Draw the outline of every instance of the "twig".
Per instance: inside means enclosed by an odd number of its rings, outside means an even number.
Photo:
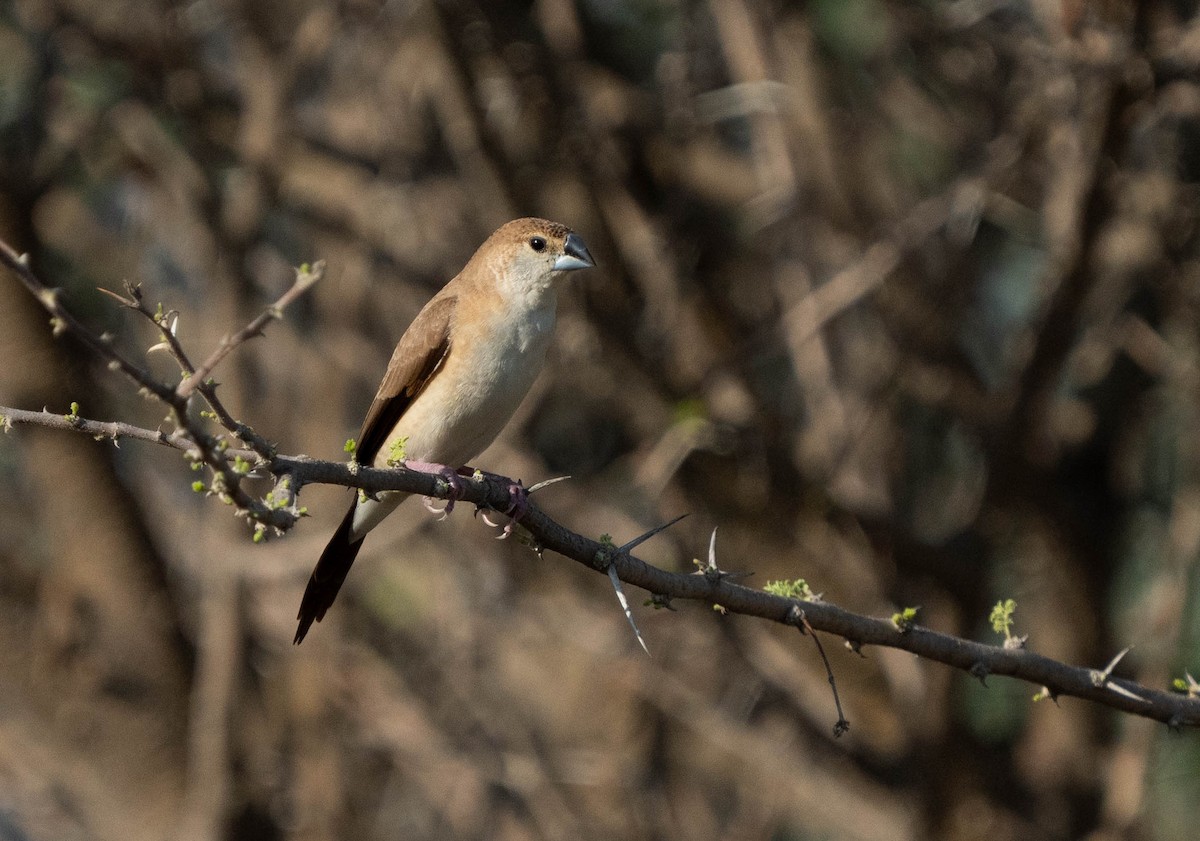
[[[153,311],[147,306],[139,286],[126,283],[127,298],[104,288],[98,290],[113,298],[122,306],[137,312],[151,322],[158,329],[163,340],[160,346],[168,350],[179,366],[185,382],[196,374],[196,369],[176,335],[177,315],[174,311],[162,312],[161,307]],[[220,425],[251,448],[259,458],[268,459],[274,452],[273,445],[247,425],[235,419],[216,394],[216,384],[206,379],[195,387],[208,404]],[[324,264],[320,263],[316,272],[309,274],[319,279]]]
[[[845,718],[831,665],[816,631],[808,621],[803,611],[797,605],[798,619],[802,633],[806,632],[813,640],[824,665],[834,700],[838,718],[833,728],[835,738],[839,737],[850,729],[850,722]]]
[[[202,384],[226,355],[251,338],[262,335],[267,324],[274,320],[281,319],[284,309],[323,277],[325,266],[325,261],[319,261],[310,267],[305,265],[296,270],[296,281],[276,302],[270,305],[247,325],[231,336],[224,337],[209,357],[187,378],[180,383],[176,390],[178,396],[185,398]]]
[[[169,435],[161,430],[152,430],[121,422],[107,422],[53,413],[46,409],[35,411],[0,406],[0,428],[7,432],[15,425],[31,425],[60,430],[71,430],[87,433],[97,440],[109,440],[118,445],[121,437],[169,446],[186,451],[191,445],[190,440],[180,432]]]

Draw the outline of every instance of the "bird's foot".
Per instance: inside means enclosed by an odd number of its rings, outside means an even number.
[[[432,513],[441,514],[441,519],[445,519],[454,509],[455,502],[463,497],[464,489],[458,471],[454,468],[441,464],[411,460],[405,460],[402,465],[407,469],[419,472],[437,475],[448,483],[450,493],[443,507],[439,508],[434,504],[433,497],[426,496],[423,500],[424,507]]]
[[[506,483],[510,498],[510,503],[507,509],[499,512],[507,516],[509,521],[503,525],[503,531],[496,539],[505,539],[513,533],[516,523],[522,519],[528,512],[529,506],[528,492],[520,480],[512,480],[499,475],[480,470],[473,470],[472,475],[477,473],[490,479]],[[489,517],[489,512],[483,511],[481,507],[477,512],[488,525],[497,528],[502,524],[495,522]]]
[[[504,539],[511,535],[516,525],[529,511],[529,502],[528,493],[519,479],[509,483],[508,489],[510,496],[510,506],[504,513],[509,517],[509,521],[505,525],[502,532],[496,539]]]

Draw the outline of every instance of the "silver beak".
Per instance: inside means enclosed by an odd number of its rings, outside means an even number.
[[[593,267],[595,263],[581,237],[572,232],[568,234],[564,246],[564,253],[557,258],[553,266],[553,271],[568,271]]]

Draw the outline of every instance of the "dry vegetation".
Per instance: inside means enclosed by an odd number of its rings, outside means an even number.
[[[601,267],[572,280],[547,374],[481,466],[532,481],[568,472],[538,503],[577,532],[623,540],[685,510],[693,516],[643,548],[648,561],[686,572],[718,524],[723,566],[754,571],[750,584],[803,577],[829,600],[875,616],[919,603],[923,625],[994,642],[987,612],[999,598],[1017,599],[1016,630],[1047,656],[1098,667],[1132,644],[1119,672],[1158,688],[1200,665],[1200,228],[1200,26],[1193,3],[820,0],[798,7],[760,0],[471,2],[12,0],[0,8],[0,237],[27,251],[42,276],[66,288],[69,308],[141,360],[155,335],[94,290],[130,279],[180,314],[179,338],[200,353],[282,293],[298,263],[324,258],[328,275],[263,339],[244,346],[217,371],[226,404],[285,451],[340,459],[404,325],[494,226],[524,213],[558,218],[583,233]],[[22,428],[0,439],[0,837],[40,839],[609,838],[766,839],[1178,838],[1195,832],[1200,760],[1198,737],[1076,701],[1032,703],[1027,685],[971,678],[896,650],[829,648],[852,731],[834,741],[832,701],[819,658],[795,630],[686,604],[676,613],[635,608],[654,657],[641,655],[604,577],[504,541],[463,510],[439,524],[412,504],[370,540],[336,608],[299,649],[289,646],[302,583],[345,504],[341,488],[305,488],[310,521],[263,547],[221,505],[193,494],[186,462],[167,449]],[[7,275],[0,279],[0,403],[156,426],[164,413],[66,340],[54,342],[38,305]],[[172,377],[170,359],[150,356],[154,371]]]

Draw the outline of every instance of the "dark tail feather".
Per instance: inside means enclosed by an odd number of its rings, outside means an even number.
[[[363,539],[351,543],[350,535],[356,505],[352,504],[348,512],[321,555],[308,582],[298,614],[299,623],[293,644],[299,644],[304,638],[314,621],[319,622],[333,603],[362,545]]]

